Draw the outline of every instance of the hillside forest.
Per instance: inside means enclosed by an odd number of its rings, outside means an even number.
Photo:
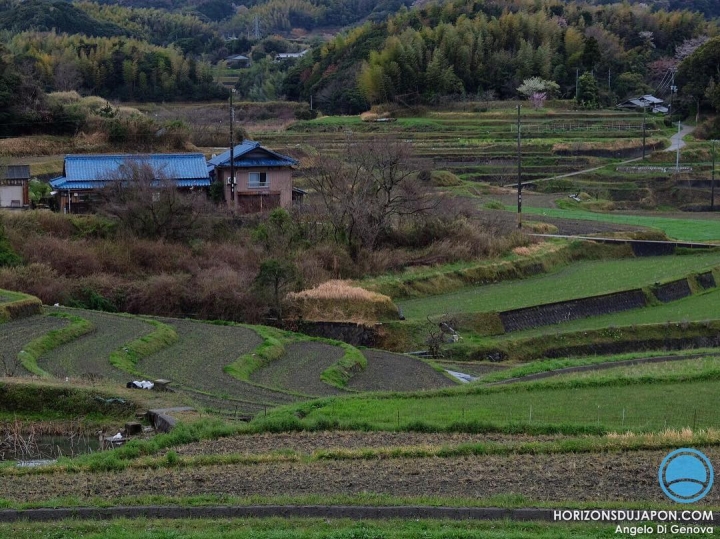
[[[522,82],[534,77],[554,83],[551,97],[576,98],[583,107],[609,106],[629,96],[655,92],[669,100],[670,74],[677,73],[679,92],[676,96],[682,113],[716,105],[716,79],[718,26],[702,2],[613,3],[595,2],[565,4],[556,0],[529,1],[462,0],[422,4],[409,8],[401,3],[339,2],[251,2],[232,9],[218,0],[193,5],[170,2],[147,8],[133,2],[105,3],[32,0],[25,2],[6,1],[0,5],[1,50],[0,99],[4,135],[53,132],[77,133],[78,121],[68,121],[69,110],[47,98],[48,93],[72,91],[117,102],[206,101],[228,99],[229,89],[219,83],[221,73],[233,71],[237,99],[259,101],[282,100],[311,101],[325,114],[363,112],[375,104],[432,105],[460,98],[487,100],[516,98]],[[247,55],[251,65],[229,71],[226,57],[240,53]],[[278,53],[311,49],[301,59],[279,62],[274,59]],[[700,75],[687,66],[709,65]],[[244,28],[243,17],[253,19],[251,31]]]

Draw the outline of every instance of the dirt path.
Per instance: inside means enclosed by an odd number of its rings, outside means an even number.
[[[129,469],[116,473],[65,473],[3,477],[3,497],[14,501],[31,502],[71,496],[82,501],[94,498],[111,500],[123,496],[163,495],[188,496],[192,495],[269,496],[347,495],[372,493],[406,497],[427,496],[481,498],[500,495],[518,494],[541,501],[645,501],[662,502],[667,501],[657,483],[657,470],[667,450],[599,453],[521,455],[438,458],[414,458],[371,460],[354,460],[216,465],[187,468]],[[719,505],[720,489],[713,489],[702,503],[708,505]],[[699,448],[713,461],[720,460],[720,447]]]

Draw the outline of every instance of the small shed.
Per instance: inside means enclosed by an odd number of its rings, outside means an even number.
[[[26,207],[30,204],[29,193],[30,165],[8,165],[0,168],[0,208],[21,208]]]

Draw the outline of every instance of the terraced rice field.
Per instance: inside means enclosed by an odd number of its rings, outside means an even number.
[[[469,287],[450,293],[397,302],[406,318],[422,318],[443,313],[500,311],[620,291],[644,286],[685,276],[693,272],[700,272],[720,264],[720,251],[688,255],[667,257],[649,257],[615,260],[585,261],[574,263],[555,272],[517,281],[510,281],[485,286]]]
[[[368,362],[366,369],[354,375],[347,384],[348,389],[359,391],[410,391],[442,388],[455,385],[455,382],[423,361],[404,355],[391,353],[378,350],[363,350]]]
[[[259,387],[236,379],[224,372],[224,368],[235,361],[242,355],[255,349],[262,341],[256,333],[248,329],[235,326],[222,326],[186,320],[170,319],[161,319],[162,322],[172,326],[178,334],[179,339],[175,344],[139,361],[137,366],[138,370],[152,378],[166,378],[183,386],[206,394],[193,393],[193,397],[213,407],[254,412],[267,406],[272,406],[296,401],[298,399],[288,394]]]
[[[298,342],[286,346],[286,352],[282,357],[270,363],[251,375],[251,380],[260,384],[312,396],[324,396],[341,394],[342,391],[321,381],[320,377],[323,371],[339,360],[344,355],[344,350],[337,346],[315,342]]]
[[[294,152],[297,147],[312,147],[324,155],[338,153],[344,145],[344,137],[337,134],[352,132],[355,139],[362,141],[382,136],[393,137],[412,142],[417,160],[416,167],[448,170],[472,182],[485,182],[493,184],[506,184],[514,178],[517,170],[516,148],[515,112],[511,109],[484,113],[436,112],[422,118],[400,118],[396,123],[362,123],[358,117],[328,117],[296,124],[288,131],[258,133],[259,138],[280,151]],[[555,111],[551,113],[523,111],[523,177],[525,181],[582,170],[587,168],[613,162],[613,157],[588,157],[573,148],[573,143],[592,141],[612,144],[619,140],[632,140],[639,144],[642,134],[642,121],[639,115],[613,111],[591,112]],[[553,154],[553,144],[563,141],[569,148],[568,155]],[[647,132],[648,137],[662,137],[663,130],[650,127]]]
[[[66,497],[79,500],[117,499],[123,496],[150,496],[155,495],[192,496],[210,495],[248,497],[260,493],[264,496],[338,496],[378,494],[414,498],[420,496],[474,499],[522,493],[527,499],[548,501],[625,502],[668,503],[657,483],[657,468],[668,451],[664,449],[621,452],[586,453],[484,455],[473,457],[388,458],[378,459],[280,462],[138,469],[128,468],[121,475],[116,472],[9,475],[3,477],[6,499],[23,503]],[[715,507],[720,501],[720,490],[714,488],[702,502]],[[720,457],[720,449],[708,446],[702,450],[712,461]]]
[[[107,379],[126,382],[129,375],[112,366],[109,361],[110,354],[124,345],[153,331],[154,327],[138,318],[121,316],[96,311],[75,309],[69,310],[62,308],[52,309],[56,312],[65,312],[79,316],[91,322],[95,327],[94,331],[43,355],[38,360],[38,366],[44,370],[59,378],[71,377],[76,378],[86,375],[100,376]]]
[[[68,325],[68,320],[44,315],[40,315],[9,322],[2,324],[0,334],[0,350],[7,360],[17,357],[18,353],[31,341],[42,336],[51,331],[56,330]],[[18,366],[18,371],[14,375],[30,375],[22,366]]]

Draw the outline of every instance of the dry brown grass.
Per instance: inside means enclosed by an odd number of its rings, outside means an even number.
[[[360,115],[360,119],[364,122],[373,122],[377,120],[380,116],[380,115],[373,112],[365,112]]]
[[[287,299],[292,313],[307,320],[373,322],[382,319],[397,317],[397,308],[389,297],[378,293],[372,292],[356,286],[352,286],[348,281],[332,280],[321,284],[315,288],[288,294]]]
[[[525,221],[523,224],[524,227],[534,233],[543,234],[554,234],[558,232],[558,227],[554,225],[549,223],[529,221]]]
[[[604,141],[573,142],[571,143],[557,143],[552,146],[552,153],[565,152],[579,152],[597,150],[616,151],[636,149],[642,147],[642,139],[630,138],[632,139],[615,139]],[[651,148],[656,146],[662,144],[662,140],[655,138],[647,138],[646,145]]]

